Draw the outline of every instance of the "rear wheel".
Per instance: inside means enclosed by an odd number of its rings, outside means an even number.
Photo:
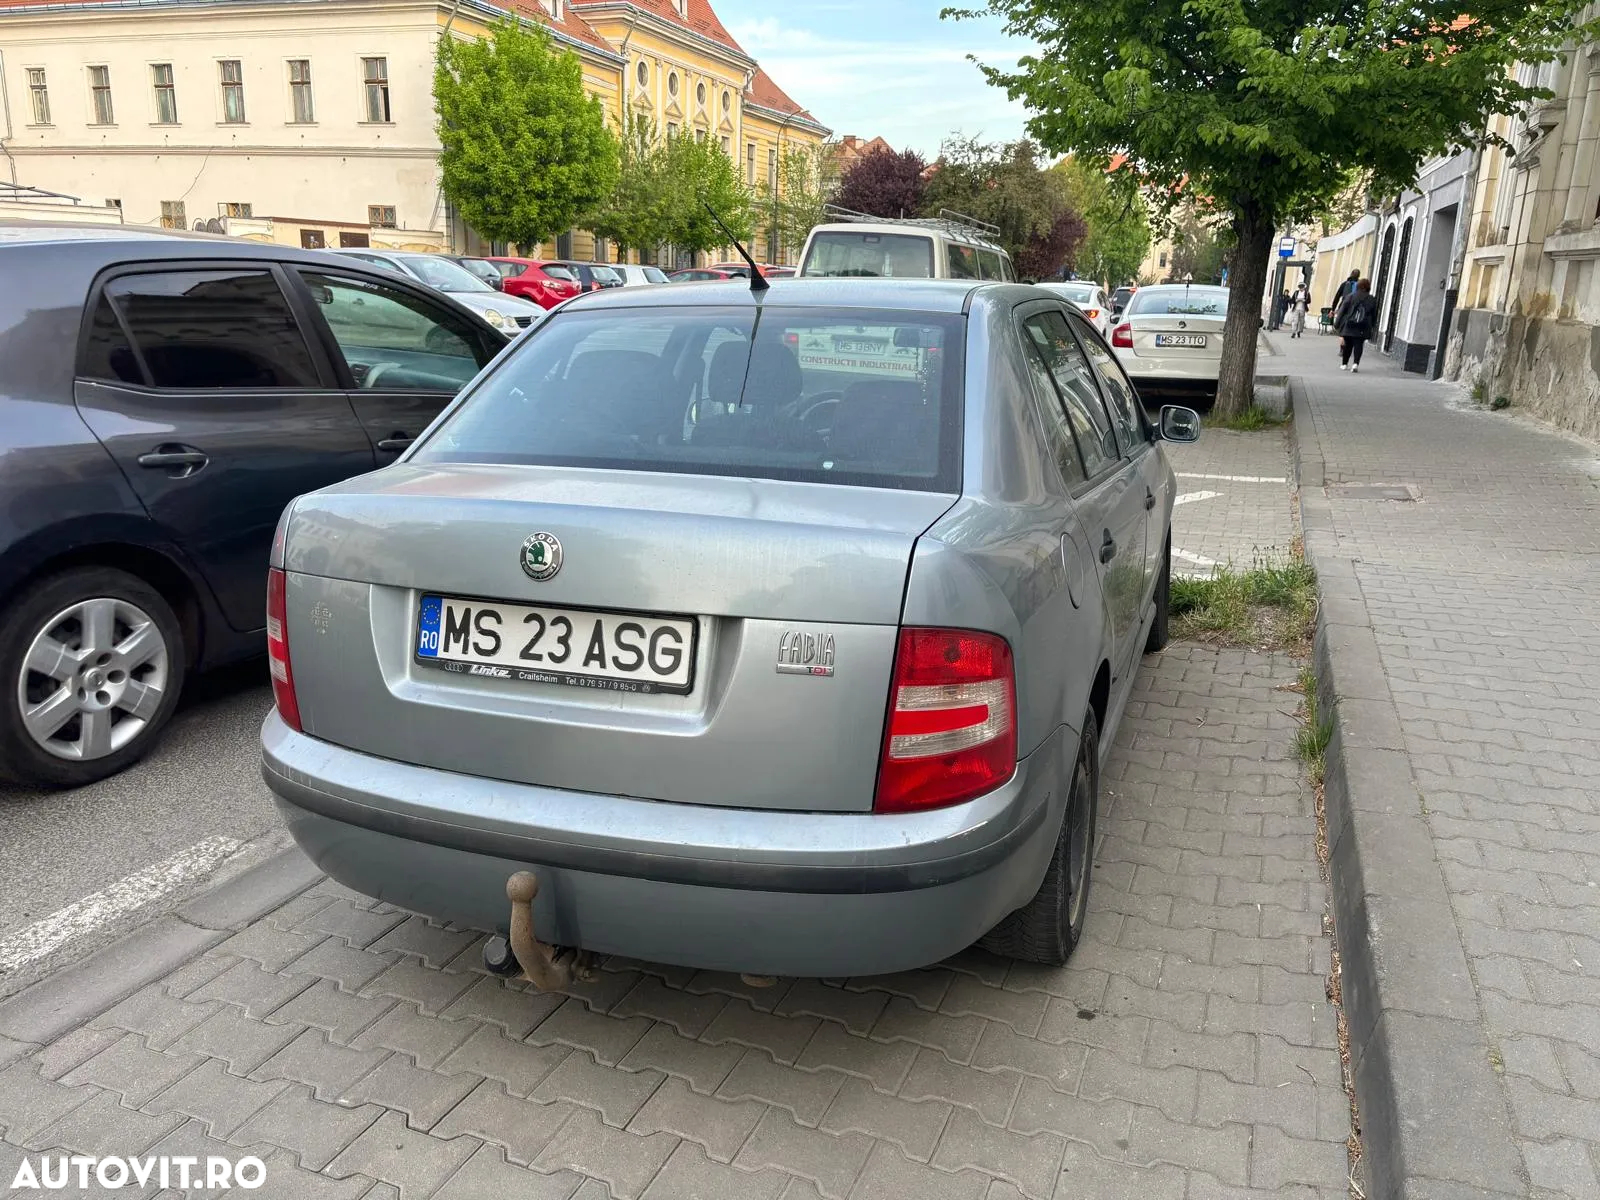
[[[1162,565],[1154,596],[1155,614],[1148,633],[1144,653],[1149,654],[1163,649],[1169,642],[1169,618],[1171,582],[1171,534],[1169,530],[1166,541]]]
[[[1087,899],[1091,874],[1098,795],[1098,725],[1092,708],[1085,715],[1079,750],[1068,791],[1067,810],[1054,852],[1037,895],[1025,906],[1008,915],[980,940],[980,946],[996,954],[1024,961],[1054,966],[1065,964],[1081,937],[1087,912]]]
[[[44,787],[77,787],[116,773],[146,755],[174,709],[184,677],[185,653],[178,621],[166,599],[139,578],[116,569],[87,567],[72,569],[39,581],[19,596],[0,635],[0,774],[20,784]]]

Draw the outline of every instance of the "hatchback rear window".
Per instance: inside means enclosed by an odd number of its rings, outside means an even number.
[[[926,235],[892,234],[846,231],[816,233],[812,238],[801,274],[808,277],[859,277],[934,278],[934,239]]]
[[[1192,287],[1172,290],[1141,289],[1134,294],[1127,308],[1128,315],[1162,315],[1166,314],[1216,316],[1224,316],[1227,312],[1229,292],[1221,287]]]
[[[418,462],[484,462],[711,474],[932,491],[958,491],[963,320],[959,315],[849,309],[787,308],[768,304],[756,315],[747,308],[686,307],[560,312],[487,374],[411,459]]]
[[[556,264],[545,264],[541,269],[546,277],[559,280],[576,281],[578,277],[574,271],[564,266]]]

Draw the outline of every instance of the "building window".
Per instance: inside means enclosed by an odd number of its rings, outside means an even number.
[[[368,216],[369,226],[376,228],[397,228],[397,222],[395,205],[368,205]]]
[[[241,218],[248,219],[252,217],[252,204],[244,202],[226,202],[221,206],[222,210],[221,216],[232,218]]]
[[[675,97],[678,95],[679,87],[679,80],[676,72],[672,72],[668,74],[667,85],[668,92],[670,96]]]
[[[309,59],[289,60],[289,76],[291,92],[293,123],[312,123],[314,119],[314,112],[311,79],[311,73]]]
[[[677,136],[679,129],[678,123],[670,122],[666,126],[667,133],[667,137],[670,138]]]
[[[723,136],[721,139],[721,147],[724,153],[731,156],[731,139],[727,136]]]
[[[31,68],[26,71],[30,94],[34,124],[47,125],[51,124],[49,102],[45,70],[41,68]]]
[[[637,64],[636,71],[636,78],[638,83],[641,88],[648,86],[649,80],[649,68],[647,63],[641,59]]]
[[[387,73],[387,59],[382,57],[371,57],[362,59],[365,96],[366,121],[373,123],[390,123],[391,115],[389,83]]]
[[[754,142],[747,144],[746,152],[747,186],[753,187],[755,183],[756,173],[757,149]]]
[[[105,201],[105,206],[120,211],[122,207],[122,202],[120,198],[107,198]]]
[[[697,102],[702,108],[705,106],[707,97],[707,88],[703,81],[696,85],[696,98]]]
[[[1159,255],[1159,267],[1164,270],[1168,264],[1168,257],[1167,252],[1163,251]]]
[[[702,128],[698,128],[695,132],[696,141],[702,143],[706,142],[707,136],[707,131]]]
[[[108,66],[88,67],[92,97],[93,125],[110,125],[114,123],[114,118]]]
[[[151,68],[155,102],[156,124],[178,124],[173,71],[171,64],[153,64]]]
[[[181,200],[161,202],[161,227],[168,229],[182,229],[186,228],[185,202]]]
[[[731,112],[732,95],[730,91],[725,90],[722,94],[722,110],[725,115]]]
[[[241,124],[245,122],[245,110],[241,62],[237,60],[220,60],[219,71],[222,93],[224,123]]]
[[[768,150],[768,186],[775,191],[778,185],[778,152],[776,147]]]

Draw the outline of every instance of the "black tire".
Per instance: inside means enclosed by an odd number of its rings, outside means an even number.
[[[1068,791],[1068,804],[1056,846],[1039,890],[1028,904],[1005,917],[978,942],[984,949],[1001,956],[1049,966],[1063,966],[1079,942],[1087,914],[1087,901],[1092,871],[1098,799],[1098,725],[1092,708],[1086,713],[1078,753]]]
[[[1171,534],[1169,530],[1165,545],[1163,561],[1154,596],[1155,615],[1150,627],[1144,649],[1145,654],[1153,653],[1163,649],[1169,642],[1170,593],[1171,589]]]
[[[37,581],[13,599],[0,635],[0,777],[25,786],[44,788],[77,787],[113,775],[147,755],[176,706],[184,680],[187,656],[178,619],[167,601],[141,578],[109,567],[72,568]],[[25,658],[40,635],[78,628],[76,646],[70,633],[56,642],[79,654],[92,634],[77,617],[59,625],[57,619],[76,606],[97,600],[111,601],[110,642],[103,654],[58,669],[72,672],[66,680],[35,669],[24,674]],[[42,741],[29,732],[23,717],[24,694],[36,703],[65,689],[84,697],[84,686],[103,689],[94,694],[106,702],[93,717],[79,713]],[[130,641],[135,613],[153,629],[137,643]],[[104,717],[104,741],[94,746],[86,721],[98,722]],[[74,728],[81,757],[63,757]],[[148,661],[133,661],[155,647]]]

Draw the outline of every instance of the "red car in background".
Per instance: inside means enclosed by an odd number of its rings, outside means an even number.
[[[675,282],[739,279],[749,279],[750,271],[748,265],[743,263],[720,263],[708,267],[684,269],[669,275],[669,282]],[[771,278],[789,277],[795,275],[795,269],[791,267],[762,265],[761,270],[764,277]]]
[[[503,290],[508,294],[523,297],[549,309],[584,290],[573,270],[560,264],[515,257],[492,257],[487,260],[494,263],[503,276]]]

